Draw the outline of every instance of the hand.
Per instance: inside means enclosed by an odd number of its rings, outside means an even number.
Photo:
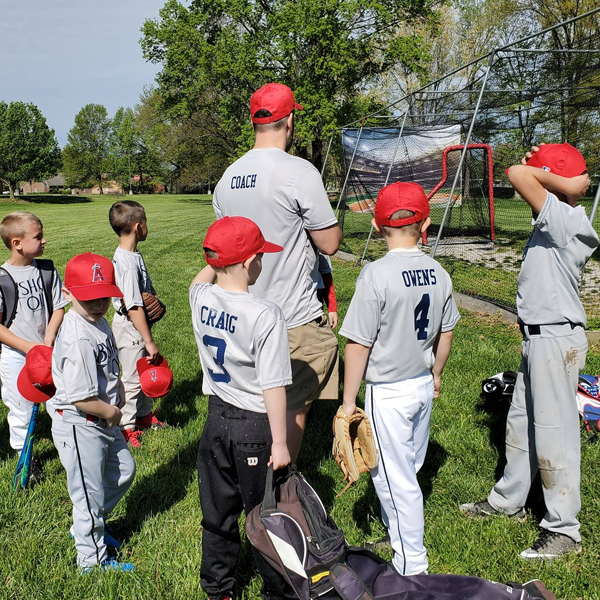
[[[439,396],[441,384],[441,375],[439,375],[433,374],[434,380],[434,399],[437,399]]]
[[[347,416],[352,416],[356,411],[356,404],[355,400],[349,401],[344,400],[343,403],[342,407]]]
[[[589,176],[587,173],[571,178],[566,178],[565,185],[568,189],[564,192],[568,200],[574,200],[576,201],[585,194],[590,184]]]
[[[52,333],[46,332],[44,339],[44,344],[47,346],[52,347],[54,344],[56,336],[56,333]]]
[[[338,313],[336,312],[330,312],[328,313],[330,328],[335,329],[338,325]]]
[[[521,164],[526,165],[528,160],[537,152],[538,152],[541,146],[545,145],[545,143],[541,143],[537,146],[533,146],[531,147],[531,151],[526,152],[525,156],[521,159]]]
[[[273,469],[276,470],[280,469],[289,465],[291,461],[289,450],[286,443],[273,443],[271,449],[271,454],[268,466],[273,465]]]
[[[108,427],[110,427],[117,426],[120,422],[122,417],[122,413],[120,409],[116,406],[113,406],[113,413],[111,417],[107,417],[106,419]]]
[[[151,340],[145,344],[146,351],[148,352],[147,360],[149,364],[155,364],[160,356],[159,350],[153,340]]]

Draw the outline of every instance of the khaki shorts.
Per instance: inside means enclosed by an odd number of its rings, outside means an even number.
[[[317,399],[328,399],[337,400],[339,396],[339,363],[338,342],[334,332],[329,325],[327,316],[322,316],[304,325],[290,329],[288,331],[293,383],[286,387],[288,411],[297,410]]]

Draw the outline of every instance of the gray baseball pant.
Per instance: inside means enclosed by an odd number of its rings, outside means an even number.
[[[121,379],[124,385],[126,400],[122,412],[120,427],[124,429],[132,429],[135,425],[136,417],[143,418],[152,412],[153,400],[142,393],[139,375],[137,369],[137,360],[148,355],[141,335],[134,326],[132,322],[122,315],[115,313],[112,325],[113,332],[117,346],[122,372]]]
[[[581,507],[580,488],[580,430],[576,394],[579,373],[584,366],[587,352],[587,339],[583,328],[566,323],[540,326],[523,326],[522,359],[508,416],[506,434],[506,466],[502,477],[491,491],[488,501],[494,509],[512,515],[524,506],[533,480],[539,469],[547,512],[540,524],[542,528],[569,536],[576,541],[580,541],[578,514]]]

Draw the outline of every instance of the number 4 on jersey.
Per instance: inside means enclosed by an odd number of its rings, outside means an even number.
[[[429,324],[428,314],[430,306],[430,294],[425,293],[415,308],[414,315],[414,322],[418,340],[427,340],[427,328]]]

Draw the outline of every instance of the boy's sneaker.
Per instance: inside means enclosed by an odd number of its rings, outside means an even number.
[[[143,433],[143,431],[138,429],[123,429],[122,432],[123,436],[128,443],[134,448],[138,448],[142,446],[141,442],[139,438]]]
[[[544,529],[543,528],[538,538],[531,547],[520,553],[520,557],[527,560],[546,560],[550,561],[567,554],[573,553],[577,554],[581,552],[581,544],[566,535]]]
[[[113,549],[117,549],[121,547],[121,542],[115,539],[109,532],[108,528],[105,525],[104,541],[107,547]],[[73,524],[70,528],[69,533],[70,538],[74,539],[74,528]]]
[[[154,430],[166,427],[166,424],[157,419],[154,412],[152,412],[147,415],[143,417],[136,418],[135,425],[137,429],[143,430],[152,429]]]
[[[101,571],[109,571],[130,572],[134,571],[134,565],[131,563],[121,562],[114,559],[109,559],[111,560],[106,560],[99,564],[98,567]],[[85,567],[80,569],[80,574],[86,575],[90,573],[94,567]]]
[[[519,509],[517,512],[510,514],[504,513],[493,508],[487,500],[475,503],[468,503],[460,505],[459,509],[466,515],[472,517],[503,516],[508,516],[511,518],[524,521],[526,518],[526,512],[524,508]]]

